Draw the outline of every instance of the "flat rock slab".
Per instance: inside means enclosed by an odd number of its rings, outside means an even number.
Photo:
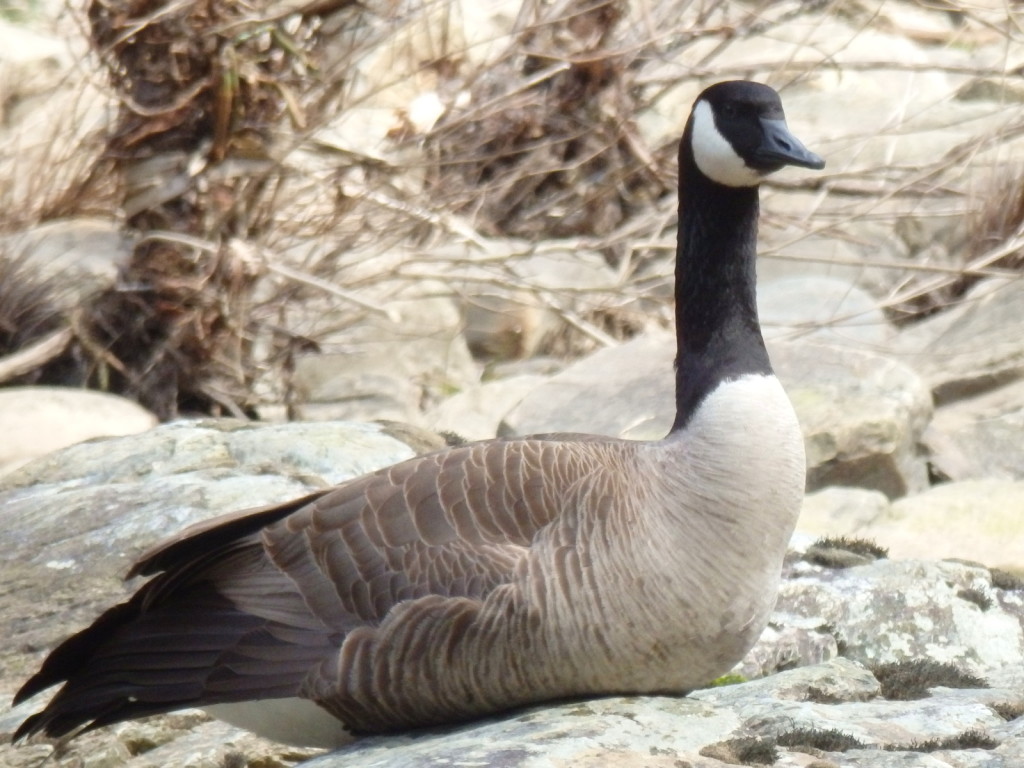
[[[690,767],[707,768],[738,764],[736,756],[743,742],[773,745],[779,737],[798,731],[837,730],[861,742],[852,759],[875,757],[877,765],[923,766],[928,756],[908,750],[885,750],[938,738],[951,738],[970,730],[988,733],[998,744],[981,765],[1009,768],[1019,751],[1019,734],[996,712],[999,706],[1024,703],[1024,694],[1008,689],[933,690],[925,698],[913,701],[889,701],[879,696],[879,683],[868,669],[841,658],[745,684],[702,690],[685,697],[613,697],[532,709],[503,718],[400,736],[372,737],[303,764],[312,768],[340,768],[355,765],[377,768],[433,768],[443,766],[501,766],[507,768],[560,768],[564,766]],[[777,761],[757,763],[782,766],[811,765],[806,751],[777,747]],[[819,750],[817,767],[852,765],[845,752]],[[969,759],[969,751],[947,750],[954,759]],[[970,761],[940,764],[967,765]]]
[[[452,300],[440,295],[394,295],[387,298],[387,316],[372,312],[355,325],[345,312],[324,298],[289,308],[292,315],[286,324],[305,336],[316,337],[319,352],[297,355],[293,380],[296,401],[291,405],[304,420],[347,420],[356,421],[386,419],[419,424],[423,405],[440,400],[444,393],[469,387],[480,380],[479,366],[474,362],[461,332],[463,318]],[[448,289],[427,280],[413,286],[419,292],[442,294]],[[275,408],[265,409],[271,416]]]
[[[896,342],[896,349],[905,362],[923,375],[939,403],[951,402],[990,389],[995,385],[1024,377],[1024,314],[1020,311],[1024,303],[1024,280],[991,280],[979,283],[961,300],[959,305],[927,319],[903,332]]]
[[[932,415],[931,396],[918,375],[900,362],[872,352],[809,342],[771,345],[769,349],[775,369],[792,401],[804,433],[808,467],[808,490],[834,485],[853,486],[879,490],[892,499],[928,488],[927,466],[919,449],[920,438]]]
[[[425,420],[431,429],[453,433],[466,441],[493,438],[498,435],[503,417],[532,390],[547,383],[544,376],[532,374],[521,374],[471,385],[445,400],[425,414]]]
[[[133,246],[132,238],[124,231],[123,223],[115,219],[77,217],[79,218],[53,220],[15,234],[0,238],[5,254],[14,254],[35,277],[46,280],[60,280],[61,290],[50,294],[51,299],[59,302],[62,309],[69,311],[78,306],[92,294],[116,285],[119,270],[127,266],[130,260]],[[0,41],[6,42],[5,36],[0,32]],[[24,28],[19,34],[30,34]]]
[[[1024,480],[980,479],[938,485],[923,493],[895,501],[889,513],[867,529],[867,533],[888,546],[892,555],[898,557],[936,557],[961,558],[1018,571],[1024,573]]]
[[[938,408],[923,437],[932,466],[939,475],[954,480],[993,478],[1024,480],[1024,380],[1020,380],[977,396],[956,401]]]
[[[867,349],[876,348],[889,344],[895,332],[877,302],[870,294],[846,280],[816,275],[802,275],[763,282],[758,292],[758,313],[765,338],[783,340],[813,339],[836,345]]]

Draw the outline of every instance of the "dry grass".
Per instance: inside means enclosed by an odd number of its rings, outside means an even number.
[[[470,7],[447,0],[238,4],[92,0],[82,27],[93,53],[83,69],[114,99],[116,115],[102,134],[79,133],[71,143],[33,157],[57,172],[28,174],[13,161],[2,172],[22,179],[19,199],[7,198],[0,232],[12,232],[55,217],[114,211],[138,237],[121,282],[96,299],[75,324],[66,354],[82,361],[75,381],[130,394],[166,418],[181,412],[249,414],[264,399],[287,400],[294,357],[369,317],[388,317],[388,301],[430,281],[469,298],[488,291],[531,295],[561,316],[564,330],[541,349],[571,355],[666,321],[673,244],[675,140],[687,100],[708,80],[755,76],[784,89],[802,83],[830,93],[899,76],[946,75],[956,87],[1003,88],[1003,107],[958,126],[960,139],[924,160],[903,161],[900,148],[940,131],[930,120],[941,103],[922,103],[911,91],[888,113],[842,131],[819,136],[831,164],[825,174],[801,182],[773,183],[764,208],[767,257],[810,258],[870,271],[880,304],[904,323],[949,305],[980,277],[1019,272],[1024,231],[1023,111],[1014,94],[1011,50],[1021,36],[1019,11],[992,3],[947,3],[942,11],[911,3],[662,1],[518,2],[505,7],[507,20],[482,33]],[[556,290],[525,280],[515,267],[554,240],[560,249],[598,252],[616,275],[615,289]],[[859,50],[867,37],[887,28],[920,46],[952,51],[1007,50],[1004,56],[937,55],[927,62]],[[865,224],[887,233],[899,247],[872,255],[792,256],[800,243],[843,242],[864,251]],[[442,112],[436,123],[415,114],[416,96],[430,96]],[[42,331],[9,339],[0,356],[43,339]],[[967,105],[976,96],[959,90],[948,97]],[[904,232],[905,221],[920,221],[926,232]],[[772,195],[801,205],[774,207]]]

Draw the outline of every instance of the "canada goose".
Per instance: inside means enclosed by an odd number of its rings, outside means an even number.
[[[776,598],[782,559],[801,504],[805,469],[802,437],[791,405],[771,370],[754,306],[758,182],[786,164],[821,169],[825,163],[789,133],[778,94],[765,85],[741,81],[716,84],[698,96],[679,150],[680,221],[676,271],[677,417],[667,438],[641,443],[591,435],[559,434],[473,443],[415,458],[286,504],[233,514],[198,524],[144,555],[128,575],[154,576],[130,598],[57,647],[15,696],[16,703],[63,682],[46,708],[24,720],[13,739],[41,732],[57,737],[141,716],[192,706],[282,742],[334,747],[360,734],[457,721],[533,702],[588,694],[686,692],[730,670],[761,634]]]

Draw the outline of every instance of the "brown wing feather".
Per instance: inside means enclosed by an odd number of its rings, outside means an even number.
[[[430,594],[477,599],[508,579],[538,531],[560,512],[559,504],[542,490],[556,475],[564,473],[565,447],[549,441],[515,440],[478,443],[418,458],[343,485],[262,531],[262,541],[271,560],[292,579],[314,613],[332,628],[351,630],[353,617],[361,623],[378,623],[396,603]]]
[[[556,489],[580,469],[572,460],[573,446],[548,436],[538,439],[482,442],[420,457],[288,503],[224,516],[196,525],[144,555],[130,574],[159,574],[125,603],[108,610],[91,626],[59,645],[16,696],[17,702],[60,682],[66,683],[43,711],[25,720],[15,738],[41,731],[58,737],[84,725],[91,728],[143,715],[190,706],[300,694],[323,666],[345,665],[359,656],[338,649],[358,646],[362,631],[371,630],[397,605],[416,606],[416,611],[450,613],[457,619],[445,632],[461,633],[473,604],[510,578],[538,531],[558,516],[563,505]]]
[[[284,503],[232,512],[201,521],[185,528],[172,538],[163,541],[142,554],[126,575],[126,579],[155,574],[194,560],[203,552],[214,552],[235,541],[259,530],[267,525],[283,518],[331,490],[326,489]]]

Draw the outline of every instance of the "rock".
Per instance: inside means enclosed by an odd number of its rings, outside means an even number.
[[[874,298],[850,282],[834,278],[810,275],[801,277],[792,277],[764,282],[758,293],[758,311],[765,338],[775,340],[812,339],[840,346],[850,345],[865,348],[884,346],[890,341],[894,331]]]
[[[580,297],[588,291],[613,292],[619,281],[600,253],[583,249],[579,244],[557,241],[545,244],[543,248],[515,240],[488,242],[487,254],[477,254],[477,267],[457,279],[460,283],[465,279],[465,287],[459,291],[466,322],[465,333],[468,344],[476,356],[501,360],[532,357],[550,337],[567,328],[557,309],[579,312]],[[478,273],[482,283],[474,285],[472,276]]]
[[[201,710],[189,709],[166,715],[121,723],[100,731],[87,733],[77,737],[65,758],[48,758],[57,766],[80,765],[84,755],[88,768],[163,768],[167,766],[180,766],[188,768],[229,768],[247,766],[266,768],[288,768],[298,762],[320,754],[322,750],[290,747],[266,740],[225,723],[213,720]],[[32,703],[19,706],[0,717],[0,733],[7,737],[0,747],[0,765],[4,768],[30,768],[38,765],[51,751],[51,747],[41,743],[11,747],[6,742],[13,730],[38,705]]]
[[[930,267],[962,267],[965,229],[957,202],[992,193],[988,176],[1024,157],[1024,139],[995,132],[1020,104],[1021,88],[1006,74],[1008,14],[1004,0],[978,0],[969,9],[933,10],[914,3],[848,4],[842,15],[809,4],[695,4],[681,13],[635,3],[607,41],[617,50],[640,51],[653,24],[667,49],[632,60],[638,86],[657,90],[653,108],[629,117],[640,133],[624,139],[653,149],[651,171],[661,173],[661,146],[674,141],[701,79],[751,72],[785,85],[786,113],[810,146],[828,157],[829,177],[821,186],[793,174],[765,187],[764,251],[763,276],[791,276],[804,285],[762,286],[766,331],[790,337],[810,322],[817,348],[801,335],[796,353],[779,352],[779,369],[806,423],[813,486],[843,482],[807,497],[801,535],[847,532],[880,538],[894,554],[951,555],[1020,568],[1020,422],[1014,392],[1024,373],[1019,281],[979,283],[959,306],[903,330],[887,350],[922,377],[941,405],[928,432],[919,434],[929,410],[919,382],[882,356],[851,354],[849,345],[874,344],[855,323],[836,327],[836,307],[850,308],[842,289],[809,281],[809,273],[838,277],[883,296],[909,279],[890,265],[910,258]],[[1024,678],[1021,632],[1023,590],[979,567],[958,562],[880,561],[833,571],[793,557],[772,624],[739,669],[745,676],[773,676],[678,697],[616,697],[535,708],[460,726],[365,741],[307,764],[323,768],[340,765],[657,766],[720,768],[769,746],[775,768],[1018,768],[1024,764]],[[0,691],[11,693],[48,647],[124,590],[118,579],[132,554],[192,519],[235,505],[279,500],[412,453],[380,428],[324,425],[235,426],[173,425],[48,455],[0,481],[5,556],[0,575],[0,620],[5,628]],[[415,140],[444,109],[467,98],[462,79],[494,76],[478,64],[512,56],[531,30],[521,2],[504,1],[407,13],[398,4],[390,24],[364,29],[390,45],[339,45],[353,87],[337,120],[304,146],[306,167],[294,152],[279,222],[328,221],[339,213],[334,196],[394,205],[428,223],[434,208],[404,210],[424,183],[423,143]],[[461,311],[450,302],[429,306],[408,326],[396,321],[377,348],[379,327],[332,336],[320,365],[313,356],[300,362],[306,412],[417,418],[423,407],[488,434],[515,383],[484,383],[458,338]],[[117,109],[88,67],[68,70],[84,53],[6,23],[0,30],[5,192],[15,218],[62,210],[103,149],[90,135]],[[532,431],[568,428],[659,438],[671,421],[671,340],[659,346],[646,337],[593,357],[542,388],[508,419]],[[312,754],[265,742],[190,711],[87,733],[51,762],[57,767],[287,765]],[[66,306],[74,306],[81,287],[110,285],[124,244],[114,222],[40,226],[41,259],[63,272],[98,256],[85,277],[68,280]],[[927,699],[888,701],[870,667],[882,660],[954,661],[989,680],[992,689],[933,687]],[[365,253],[345,252],[344,275],[360,286],[417,259],[385,253],[372,229]],[[47,746],[9,747],[5,738],[35,704],[0,714],[0,767],[38,765]],[[924,489],[920,439],[937,474],[959,481],[890,502],[887,497]],[[512,326],[511,349],[534,350],[540,321]],[[471,211],[434,229],[476,244]],[[317,236],[318,270],[354,237]],[[444,317],[448,342],[422,338],[434,313]],[[327,35],[350,22],[347,13],[325,17]],[[960,737],[975,731],[993,743],[970,749]],[[363,172],[358,155],[385,160]],[[323,302],[309,312],[334,322]],[[628,251],[614,237],[606,245],[610,252]],[[31,8],[64,9],[55,0]],[[832,262],[808,267],[804,257]],[[857,295],[853,311],[869,311]]]
[[[8,126],[17,115],[7,114],[7,110],[28,98],[49,92],[58,87],[61,77],[74,61],[66,43],[58,38],[40,33],[21,25],[13,24],[5,18],[0,20],[0,123]]]
[[[992,566],[1024,570],[1024,480],[979,479],[938,485],[923,493],[895,501],[888,513],[863,530],[863,534],[871,537],[888,548],[893,557],[963,558]]]
[[[931,413],[931,399],[921,380],[907,366],[874,353],[811,342],[768,342],[775,370],[793,402],[804,433],[807,452],[809,489],[835,484],[874,488],[894,498],[928,486],[927,466],[917,444]],[[505,418],[507,428],[516,435],[550,431],[590,432],[639,439],[656,439],[666,435],[674,416],[672,366],[675,339],[668,334],[650,333],[613,348],[604,349],[572,365],[526,396]]]
[[[931,398],[921,379],[908,366],[873,352],[813,343],[771,345],[769,349],[775,369],[792,401],[804,432],[808,467],[808,491],[832,485],[847,485],[878,490],[893,498],[928,488],[927,466],[920,447],[921,436],[932,414]]]
[[[157,420],[154,415],[132,401],[116,396],[90,390],[41,386],[37,387],[12,387],[0,389],[0,432],[4,437],[0,444],[0,476],[33,459],[74,444],[100,437],[127,435],[145,431],[156,425]]]
[[[666,333],[650,333],[635,338],[616,347],[603,349],[574,363],[531,392],[505,416],[502,433],[523,435],[550,432],[579,432],[626,437],[633,439],[659,439],[667,433],[674,417],[674,388],[672,369],[675,347],[674,337]]]
[[[1024,281],[990,279],[976,285],[963,298],[957,306],[928,318],[902,332],[896,342],[895,352],[925,378],[934,395],[936,403],[940,405],[984,392],[998,386],[1024,377],[1024,315],[1020,311],[1024,297]]]
[[[561,326],[554,311],[540,305],[534,296],[525,291],[519,291],[513,296],[492,294],[469,296],[464,299],[465,329],[464,334],[470,350],[476,358],[484,360],[513,360],[531,357],[537,353],[542,343]]]
[[[304,764],[310,768],[332,768],[355,765],[372,765],[378,768],[404,768],[461,764],[491,766],[621,766],[646,766],[672,768],[683,755],[699,760],[697,752],[706,738],[724,738],[736,725],[733,715],[692,699],[671,697],[618,698],[613,697],[531,709],[503,718],[482,721],[455,728],[430,729],[411,736],[372,737]],[[705,730],[702,735],[678,726],[684,722],[699,722]],[[703,768],[722,765],[716,761],[696,761],[689,764]]]
[[[423,394],[421,386],[403,371],[404,365],[397,359],[398,349],[368,349],[350,353],[306,355],[297,360],[295,378],[297,401],[294,406],[295,417],[309,421],[367,421],[381,419],[401,421],[417,421],[419,417],[419,405]]]
[[[950,403],[937,410],[923,437],[931,465],[937,475],[952,480],[992,478],[1009,479],[1024,479],[1024,392],[1024,380],[1020,380],[983,394]]]
[[[870,538],[869,527],[889,512],[890,503],[887,497],[879,491],[852,487],[831,486],[806,495],[803,504],[797,526],[798,531],[815,537],[853,535]]]
[[[757,270],[762,294],[775,281],[821,277],[857,287],[875,295],[885,295],[891,288],[891,271],[877,272],[874,263],[885,259],[905,258],[906,254],[900,242],[892,236],[892,227],[883,226],[877,222],[859,219],[847,223],[847,228],[854,231],[854,237],[837,238],[834,233],[774,232],[765,224],[760,240]],[[798,223],[806,219],[808,210],[813,210],[819,203],[818,195],[809,191],[788,190],[764,194],[766,210],[774,210]]]
[[[759,679],[795,667],[812,666],[835,658],[840,655],[838,642],[832,627],[823,623],[819,617],[812,616],[807,619],[792,615],[772,619],[755,645],[731,673],[745,680]]]
[[[140,552],[189,524],[224,512],[284,501],[410,457],[423,441],[387,425],[308,423],[257,425],[227,419],[165,424],[141,434],[82,443],[45,456],[0,479],[0,525],[5,531],[5,566],[0,571],[0,613],[8,638],[0,652],[0,691],[12,693],[41,661],[44,651],[129,592],[120,579]],[[88,765],[145,768],[158,765],[221,766],[255,764],[276,768],[315,753],[271,743],[191,712],[123,724],[82,738],[80,755],[89,755]],[[0,718],[0,767],[32,765],[48,751],[40,747],[12,748],[7,742],[19,722],[40,706],[37,699]]]
[[[476,440],[497,437],[503,417],[531,391],[546,382],[546,377],[533,374],[525,374],[509,378],[487,381],[470,387],[448,398],[425,414],[424,420],[431,429],[453,433],[466,440]]]
[[[422,422],[422,409],[439,401],[451,391],[465,388],[478,382],[480,374],[461,335],[461,317],[453,302],[443,296],[424,296],[398,297],[387,305],[389,317],[371,316],[359,324],[343,326],[343,330],[319,333],[321,353],[297,357],[293,382],[296,393],[295,409],[300,418],[361,421],[381,419],[418,423]],[[330,312],[315,319],[330,327]],[[432,286],[420,285],[428,295]]]
[[[1014,571],[1024,571],[1024,482],[989,478],[938,485],[924,492],[891,502],[878,492],[852,488],[828,488],[806,496],[798,525],[798,531],[809,536],[849,536],[870,540],[887,549],[893,558],[960,558]]]
[[[322,751],[317,749],[289,747],[266,740],[222,722],[212,720],[199,710],[186,710],[163,718],[129,722],[117,726],[118,741],[129,745],[131,758],[123,763],[128,768],[164,768],[168,766],[187,766],[191,768],[224,768],[252,766],[263,768],[288,768],[297,762],[317,755]]]
[[[817,766],[947,766],[951,763],[935,762],[913,748],[929,740],[952,739],[972,730],[994,735],[1005,730],[1006,724],[991,706],[997,702],[1019,699],[1018,693],[1007,690],[933,690],[927,699],[894,703],[878,697],[878,681],[864,668],[843,658],[816,666],[786,672],[748,684],[700,691],[691,697],[728,709],[741,721],[733,736],[753,737],[789,747],[788,752],[780,745],[779,752],[792,760],[810,754],[823,761]],[[771,765],[810,765],[783,759]],[[954,759],[971,754],[953,748]],[[1012,761],[990,763],[1010,767]]]
[[[955,96],[957,99],[967,101],[976,100],[994,102],[1024,104],[1024,90],[1016,84],[997,79],[979,77],[971,80],[959,88]]]
[[[995,587],[991,573],[984,567],[951,561],[881,560],[866,565],[842,569],[828,569],[800,561],[792,566],[782,585],[772,624],[786,626],[795,621],[798,627],[815,621],[834,635],[844,657],[866,665],[928,658],[952,664],[986,678],[993,687],[1012,687],[1024,684],[1024,669],[1019,662],[1024,655],[1024,591]]]
[[[951,45],[925,47],[907,38],[903,32],[878,24],[877,9],[864,6],[845,18],[832,14],[804,17],[801,23],[773,24],[760,15],[757,21],[772,24],[773,35],[735,35],[725,44],[716,35],[697,36],[691,44],[681,47],[673,60],[653,59],[647,66],[649,76],[677,85],[661,90],[651,107],[640,115],[639,127],[648,142],[655,147],[682,124],[687,110],[702,87],[721,77],[721,72],[758,72],[771,84],[784,87],[786,114],[791,124],[802,126],[801,137],[829,160],[829,168],[840,170],[891,165],[894,157],[913,166],[927,165],[970,135],[969,118],[978,116],[980,109],[963,102],[948,110],[950,92],[966,78],[930,66],[941,55],[943,65],[970,65],[970,54]],[[806,45],[807,24],[813,25],[815,39],[837,42],[827,55],[839,62],[836,68],[821,67],[822,49]],[[716,22],[737,27],[751,22],[736,6],[719,6]],[[869,139],[851,140],[850,114],[872,127]],[[898,65],[879,76],[877,69],[857,67],[858,63],[877,62],[883,50],[886,61]],[[800,78],[787,78],[781,72],[800,72]],[[694,72],[705,73],[703,80],[694,79]],[[949,20],[935,19],[951,30]],[[915,130],[895,130],[911,124]],[[708,23],[703,17],[693,28]],[[787,52],[780,56],[780,44]],[[774,69],[766,63],[778,62]]]
[[[0,172],[9,222],[37,220],[44,212],[77,211],[75,198],[85,188],[87,175],[101,159],[104,143],[96,138],[109,124],[117,108],[112,94],[103,88],[95,70],[79,64],[87,55],[80,43],[69,50],[65,41],[49,39],[16,26],[6,28],[0,39],[0,50],[19,48],[29,56],[25,61],[13,61],[0,55],[0,143],[6,148],[0,159]],[[10,42],[14,37],[21,41],[16,45]]]
[[[355,764],[389,768],[471,764],[542,768],[558,766],[689,766],[707,768],[738,764],[728,757],[744,750],[775,748],[778,759],[742,763],[784,766],[811,766],[808,749],[821,760],[815,766],[884,765],[891,755],[882,749],[956,735],[975,728],[992,734],[1009,759],[988,764],[1008,768],[1022,740],[994,710],[993,705],[1024,702],[1024,694],[1007,689],[933,690],[929,698],[910,702],[891,702],[879,698],[879,681],[861,665],[846,659],[835,659],[815,666],[784,672],[764,680],[698,691],[687,697],[614,697],[527,710],[501,718],[450,728],[430,729],[411,736],[373,737],[304,764],[310,768],[333,768]],[[833,728],[863,742],[855,757],[866,762],[850,763],[844,751],[775,746],[800,730],[821,733]],[[914,762],[915,752],[895,752],[901,766],[928,765]],[[953,749],[952,756],[966,759],[971,753]]]
[[[140,552],[192,522],[224,512],[295,498],[313,490],[409,457],[414,451],[385,426],[360,424],[301,423],[260,426],[227,420],[167,424],[137,435],[82,443],[39,459],[0,479],[0,525],[5,531],[4,567],[0,571],[0,611],[7,639],[0,651],[0,691],[11,694],[41,661],[44,651],[129,592],[120,579]],[[210,766],[257,764],[270,768],[287,765],[314,752],[286,748],[203,718],[183,722],[179,714],[125,725],[86,735],[68,759],[88,754],[88,765],[146,768],[157,765]],[[17,724],[40,705],[36,699],[0,719],[0,767],[33,765],[49,750],[42,747],[13,748],[7,743]],[[155,748],[137,746],[155,738],[152,728],[167,730]],[[243,752],[249,762],[237,762]]]

